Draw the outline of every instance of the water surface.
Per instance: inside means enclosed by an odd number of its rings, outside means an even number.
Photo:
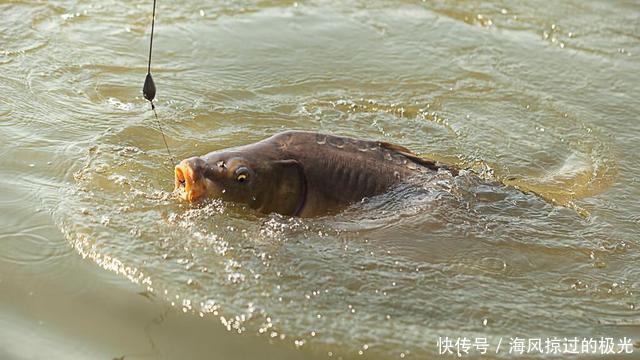
[[[178,159],[259,140],[285,129],[311,130],[398,143],[420,154],[474,170],[457,178],[442,173],[424,180],[421,186],[401,186],[332,216],[308,219],[256,214],[240,205],[212,201],[188,206],[172,196],[174,162],[166,152],[158,125],[140,91],[146,70],[151,3],[113,1],[0,2],[0,155],[1,171],[0,294],[1,354],[11,358],[50,357],[203,358],[219,357],[308,358],[313,357],[436,358],[438,337],[533,338],[605,337],[640,339],[639,286],[640,174],[639,165],[640,6],[630,1],[501,2],[429,1],[247,1],[159,3],[152,70],[158,89],[156,107],[172,155]],[[122,336],[104,337],[96,330],[101,325]],[[509,357],[506,351],[486,357]]]

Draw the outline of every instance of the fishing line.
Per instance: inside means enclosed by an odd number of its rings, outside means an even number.
[[[143,87],[143,94],[145,98],[150,102],[152,110],[154,114],[156,122],[161,133],[165,147],[172,163],[175,163],[175,160],[170,150],[155,108],[153,101],[155,97],[156,93],[156,87],[153,79],[150,72],[152,53],[153,40],[155,23],[156,0],[153,1],[152,21],[152,25],[150,41],[148,60],[148,70]]]

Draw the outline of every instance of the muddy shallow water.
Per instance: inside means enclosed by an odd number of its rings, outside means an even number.
[[[244,1],[159,3],[152,70],[158,89],[156,107],[169,147],[176,160],[254,141],[286,129],[309,130],[398,143],[426,156],[473,170],[455,178],[443,172],[354,205],[337,215],[308,219],[256,214],[240,205],[211,201],[188,206],[173,197],[173,165],[141,88],[146,70],[151,2],[46,2],[14,1],[0,2],[0,185],[0,357],[15,358],[328,358],[438,358],[439,338],[486,338],[494,350],[484,357],[508,358],[510,338],[628,338],[640,353],[640,254],[640,160],[640,99],[640,6],[633,2],[568,1],[552,5],[545,2],[341,1]]]

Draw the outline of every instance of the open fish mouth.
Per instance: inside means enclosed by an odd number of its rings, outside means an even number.
[[[207,192],[205,178],[193,169],[187,161],[182,161],[180,164],[176,165],[174,175],[175,173],[175,182],[174,193],[178,195],[182,199],[191,202],[195,201],[204,196]]]

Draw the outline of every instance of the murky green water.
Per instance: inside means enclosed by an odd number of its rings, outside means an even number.
[[[256,214],[240,206],[216,201],[186,206],[172,197],[173,170],[156,123],[140,92],[146,71],[151,2],[105,1],[50,2],[0,1],[0,212],[0,358],[328,358],[437,358],[439,337],[487,338],[494,346],[502,338],[504,350],[484,357],[508,358],[509,338],[630,338],[640,353],[640,236],[640,141],[640,5],[632,1],[500,2],[391,1],[365,2],[315,1],[159,2],[152,72],[158,87],[157,109],[168,144],[177,159],[255,141],[286,129],[312,130],[399,143],[421,154],[472,168],[478,173],[542,195],[528,194],[471,176],[435,177],[420,187],[400,187],[328,218],[298,219]]]

